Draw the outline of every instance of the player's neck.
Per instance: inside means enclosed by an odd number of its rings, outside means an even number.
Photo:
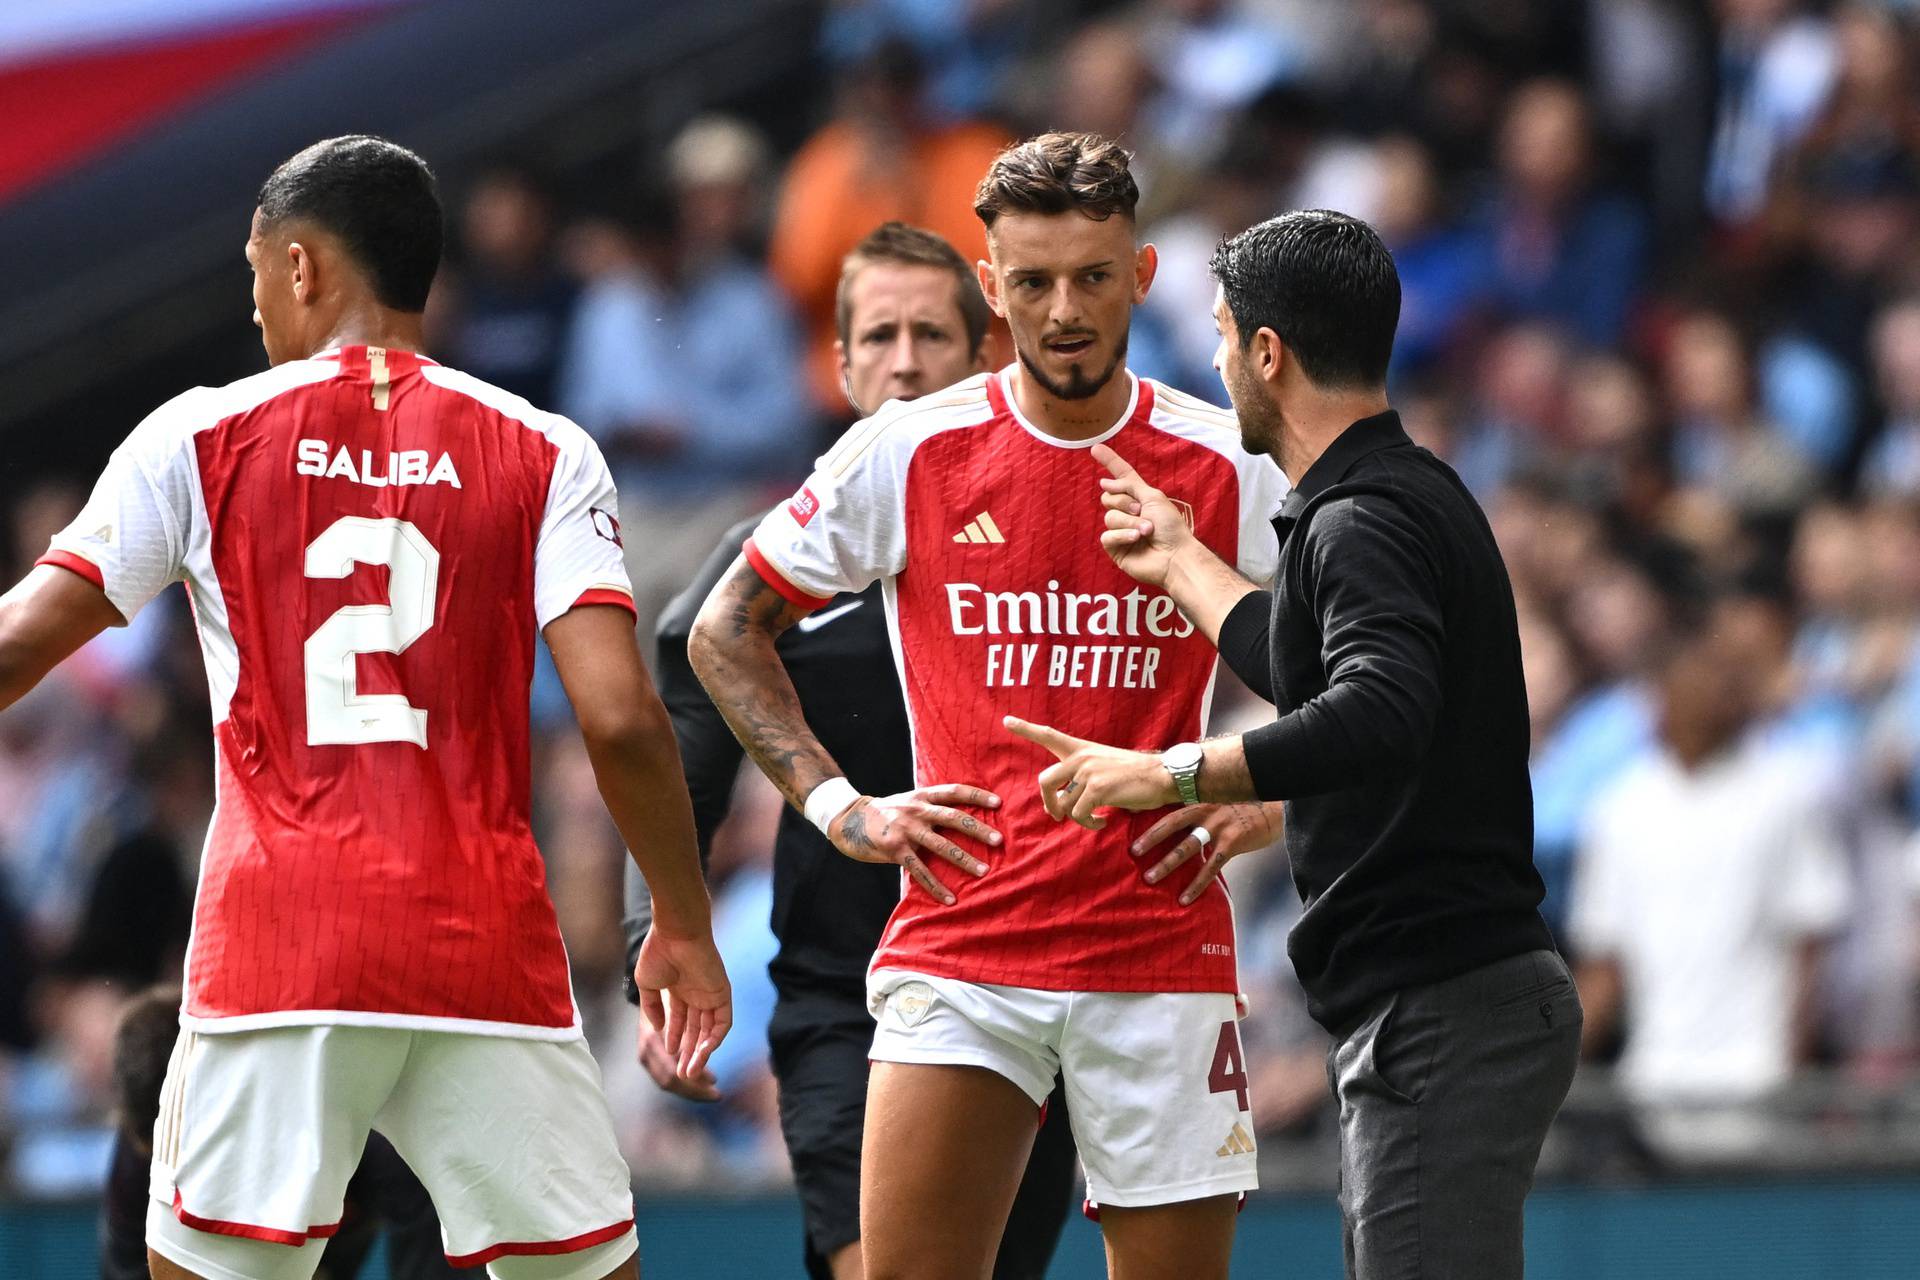
[[[1041,386],[1022,363],[1016,363],[1012,371],[1010,393],[1021,414],[1038,430],[1060,439],[1074,441],[1094,438],[1117,426],[1133,397],[1132,381],[1124,365],[1117,367],[1108,382],[1092,396],[1082,399],[1066,399],[1054,395]]]
[[[1344,393],[1317,396],[1307,403],[1288,406],[1284,412],[1279,451],[1276,459],[1284,474],[1296,483],[1341,435],[1356,422],[1386,411],[1389,406],[1384,390],[1369,390],[1364,392]]]
[[[418,353],[423,351],[425,344],[423,315],[415,313],[398,312],[383,308],[376,307],[347,311],[329,328],[327,334],[314,348],[314,352],[349,346],[375,346]]]

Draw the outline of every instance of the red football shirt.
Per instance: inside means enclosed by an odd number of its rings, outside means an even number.
[[[1257,582],[1272,579],[1278,555],[1270,520],[1285,493],[1285,480],[1269,460],[1244,453],[1232,415],[1148,380],[1134,379],[1134,396],[1120,422],[1096,439],[1066,443],[1023,420],[1000,375],[981,375],[931,397],[891,405],[855,427],[826,455],[796,497],[767,516],[746,546],[748,561],[786,598],[809,607],[881,579],[912,728],[916,775],[922,785],[957,782],[987,787],[1003,799],[992,819],[1006,839],[1000,848],[972,847],[991,869],[977,880],[932,857],[928,865],[958,899],[945,908],[907,880],[873,964],[977,982],[1060,990],[1236,992],[1232,912],[1224,886],[1182,908],[1183,876],[1150,886],[1127,846],[1159,816],[1114,814],[1101,833],[1050,819],[1040,804],[1036,776],[1053,757],[1005,731],[1000,718],[1009,713],[1105,743],[1155,751],[1202,735],[1216,662],[1214,649],[1164,592],[1133,582],[1102,551],[1101,468],[1088,454],[1104,440],[1190,511],[1201,540]]]
[[[529,694],[537,630],[578,604],[632,604],[618,536],[615,489],[596,446],[576,425],[510,394],[405,351],[350,346],[220,387],[190,390],[153,413],[116,452],[80,516],[56,538],[45,560],[90,578],[128,619],[172,581],[186,581],[208,672],[215,725],[218,797],[202,861],[186,975],[184,1023],[206,1032],[313,1023],[405,1026],[557,1038],[578,1034],[567,962],[530,827]]]

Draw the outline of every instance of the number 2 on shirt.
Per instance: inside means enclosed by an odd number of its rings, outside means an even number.
[[[360,564],[388,567],[390,604],[350,605],[337,610],[305,641],[304,658],[308,745],[350,745],[402,741],[426,748],[426,711],[411,705],[403,694],[360,694],[357,690],[357,657],[363,653],[401,653],[432,627],[441,554],[414,524],[395,518],[342,517],[311,542],[305,550],[304,575],[316,579],[344,579]]]

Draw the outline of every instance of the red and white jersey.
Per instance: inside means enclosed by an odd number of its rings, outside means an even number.
[[[1120,424],[1093,440],[1066,442],[1045,434],[1021,418],[1003,374],[977,376],[938,394],[888,406],[856,426],[825,456],[795,498],[767,515],[746,546],[747,560],[785,598],[807,607],[881,579],[909,714],[919,784],[966,783],[989,788],[1003,799],[992,819],[1005,838],[999,849],[974,848],[991,869],[977,880],[934,858],[927,863],[958,900],[943,907],[903,877],[903,893],[874,959],[875,969],[894,968],[975,982],[1049,989],[1153,992],[1236,991],[1233,921],[1224,887],[1183,908],[1176,900],[1186,876],[1150,886],[1128,846],[1158,815],[1114,814],[1100,833],[1050,819],[1040,804],[1036,776],[1053,757],[1004,729],[1007,713],[1101,742],[1153,751],[1203,735],[1216,651],[1163,591],[1136,583],[1114,565],[1098,543],[1104,512],[1091,444],[1108,442],[1153,483],[1190,508],[1195,531],[1208,546],[1257,582],[1272,580],[1279,550],[1270,521],[1285,494],[1285,479],[1269,460],[1244,453],[1232,415],[1149,380],[1133,379],[1134,395]]]
[[[499,389],[408,352],[355,345],[218,387],[190,390],[157,410],[118,448],[80,516],[55,539],[45,560],[90,578],[128,619],[171,582],[186,581],[209,677],[217,754],[217,802],[202,860],[186,974],[184,1024],[208,1032],[319,1022],[433,1028],[560,1039],[579,1034],[566,956],[530,826],[529,694],[537,629],[579,604],[633,605],[619,541],[614,484],[594,442],[576,425]]]

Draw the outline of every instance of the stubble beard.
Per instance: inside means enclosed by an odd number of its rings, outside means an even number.
[[[1243,378],[1226,381],[1226,388],[1239,425],[1243,449],[1249,454],[1268,456],[1278,463],[1280,459],[1282,424],[1278,408],[1264,389]]]
[[[1128,350],[1129,333],[1123,330],[1108,366],[1096,379],[1087,379],[1077,365],[1072,367],[1070,377],[1065,383],[1047,376],[1025,350],[1015,347],[1020,360],[1030,376],[1051,396],[1064,401],[1075,401],[1089,399],[1098,394],[1113,378],[1124,361]]]

